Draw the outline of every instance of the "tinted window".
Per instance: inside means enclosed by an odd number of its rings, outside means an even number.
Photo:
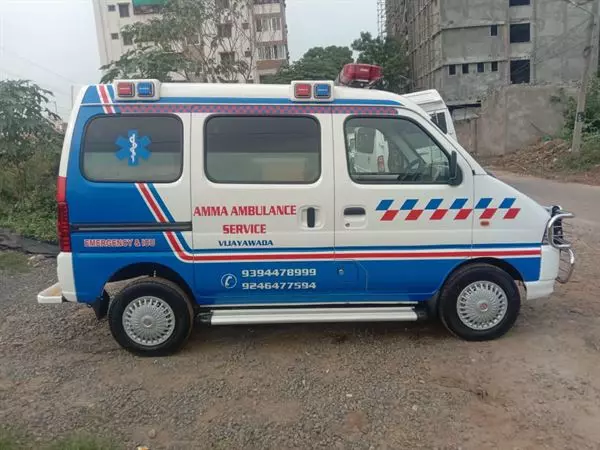
[[[320,178],[320,151],[321,135],[318,121],[308,117],[254,116],[252,117],[217,117],[209,118],[206,124],[205,169],[207,177],[215,183],[313,183]]]
[[[498,26],[496,25],[491,25],[490,28],[490,35],[493,36],[497,36],[498,34]]]
[[[462,67],[462,73],[464,74],[468,74],[469,72],[469,64],[463,64]]]
[[[183,151],[183,131],[181,122],[178,118],[171,116],[116,116],[94,118],[88,125],[85,132],[82,154],[82,170],[87,179],[94,181],[123,182],[172,182],[178,179],[182,171]]]
[[[366,118],[351,118],[345,122],[345,131],[347,146],[347,159],[350,176],[355,181],[361,183],[373,183],[394,184],[403,183],[432,184],[449,183],[449,157],[425,131],[415,123],[409,120],[397,118],[383,118],[370,117]],[[360,150],[364,146],[371,146],[375,149],[371,153]],[[356,144],[354,149],[349,143],[353,136]]]
[[[450,65],[449,68],[449,75],[455,75],[456,73],[456,66],[454,65]]]

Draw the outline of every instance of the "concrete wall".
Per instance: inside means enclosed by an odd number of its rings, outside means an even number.
[[[469,118],[460,121],[460,110],[455,113],[455,125],[460,143],[471,152],[484,156],[501,155],[512,152],[532,144],[541,138],[558,134],[564,125],[564,104],[556,101],[563,94],[573,96],[577,93],[574,87],[568,86],[563,88],[552,86],[513,85],[504,87],[491,93],[483,102],[477,118]]]

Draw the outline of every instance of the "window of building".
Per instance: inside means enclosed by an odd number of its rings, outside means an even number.
[[[279,17],[272,17],[271,20],[271,30],[273,31],[277,31],[281,30],[281,18]]]
[[[493,72],[497,72],[498,70],[498,62],[492,62],[491,65],[491,71]]]
[[[479,73],[483,73],[484,71],[484,63],[477,63],[477,72]]]
[[[498,25],[491,25],[490,28],[490,35],[493,36],[498,36]]]
[[[127,33],[122,33],[123,43],[125,45],[133,45],[133,40],[131,35]]]
[[[530,5],[530,0],[509,0],[509,6],[517,6]]]
[[[242,22],[242,29],[244,30],[248,30],[249,28],[249,24],[248,22],[244,22],[243,24]]]
[[[133,9],[133,14],[136,15],[156,14],[160,13],[161,9],[162,9],[162,5],[136,5],[134,2]]]
[[[252,56],[252,52],[250,50],[246,50],[248,51],[245,51],[244,55],[245,57],[250,58]]]
[[[220,54],[220,58],[221,64],[226,65],[231,65],[235,63],[235,53],[233,52],[221,52]]]
[[[119,14],[121,18],[128,17],[130,16],[129,5],[130,4],[119,4],[118,6],[119,10]]]
[[[455,75],[456,73],[456,66],[454,65],[450,65],[448,66],[449,70],[449,75]]]
[[[217,35],[222,38],[231,38],[232,36],[232,24],[228,23],[229,24],[219,24],[217,27]]]
[[[115,12],[116,10],[116,6],[114,5],[108,5],[108,11],[111,12]]]
[[[85,130],[82,152],[82,170],[85,177],[91,181],[114,182],[174,182],[181,176],[183,161],[183,127],[181,122],[176,116],[142,116],[128,115],[124,117],[98,117],[91,120]],[[132,139],[136,142],[137,146],[132,153]]]
[[[281,60],[287,58],[287,48],[285,44],[274,45],[262,46],[258,47],[258,56],[259,60]]]
[[[530,23],[526,23],[522,24],[510,24],[510,43],[530,42]]]
[[[222,116],[208,119],[205,131],[205,169],[207,177],[212,181],[217,183],[310,184],[317,181],[321,174],[321,134],[319,122],[312,118],[300,116],[291,117],[271,116],[226,117]]]
[[[366,117],[348,119],[345,123],[345,130],[348,168],[351,178],[359,183],[404,184],[447,184],[450,179],[450,161],[448,156],[438,145],[422,128],[412,121],[400,118]],[[388,149],[386,159],[372,157],[374,146]]]
[[[462,73],[464,74],[468,74],[469,72],[469,64],[462,64]]]
[[[119,38],[119,34],[117,33],[111,33],[111,39],[114,40],[118,40]]]
[[[524,60],[514,60],[510,62],[510,69],[511,83],[515,84],[528,83],[530,82],[530,62],[529,58]]]
[[[281,30],[281,17],[260,17],[256,19],[256,31],[258,32],[277,31]]]

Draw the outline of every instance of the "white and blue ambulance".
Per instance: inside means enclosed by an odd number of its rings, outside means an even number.
[[[58,283],[38,294],[38,303],[78,302],[92,306],[99,318],[107,314],[111,332],[120,345],[141,355],[169,354],[183,345],[195,324],[255,324],[354,321],[412,321],[438,316],[453,334],[470,341],[499,338],[514,325],[522,300],[551,295],[556,280],[567,282],[575,260],[561,225],[571,215],[556,207],[544,207],[489,174],[452,138],[446,135],[421,108],[402,96],[370,89],[343,88],[330,81],[297,81],[289,85],[163,84],[155,80],[128,80],[85,87],[78,96],[64,142],[57,186],[59,243]],[[373,154],[375,145],[386,145],[386,160],[369,170],[356,168],[356,153]],[[106,285],[124,281],[121,290],[110,299]]]

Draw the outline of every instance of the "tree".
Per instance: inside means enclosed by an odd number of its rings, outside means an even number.
[[[333,80],[338,76],[344,65],[353,62],[353,58],[351,49],[347,47],[335,46],[327,47],[315,47],[308,50],[300,59],[289,66],[285,66],[280,69],[276,75],[268,78],[268,82],[280,84],[288,84],[293,80]]]
[[[352,44],[352,50],[359,52],[357,62],[361,63],[378,65],[383,67],[384,80],[386,85],[385,90],[397,93],[404,93],[408,91],[412,82],[409,77],[409,65],[407,59],[407,52],[405,46],[399,41],[391,37],[383,38],[381,37],[373,38],[371,34],[367,32],[362,32],[359,39],[355,40]]]
[[[0,158],[6,162],[16,164],[27,159],[37,150],[41,151],[50,148],[60,140],[61,136],[57,129],[57,125],[60,120],[59,116],[52,112],[47,106],[52,93],[41,88],[37,85],[25,80],[5,80],[0,82]]]
[[[105,72],[101,82],[110,82],[118,78],[154,78],[164,81],[182,79],[187,81],[222,82],[250,81],[254,77],[257,56],[253,36],[256,32],[251,14],[253,0],[167,0],[161,11],[160,15],[144,22],[139,22],[123,27],[121,33],[124,39],[133,41],[134,48],[126,53],[118,60],[101,67]]]
[[[28,81],[22,80],[0,80],[0,168],[0,227],[7,227],[27,236],[50,241],[55,239],[55,189],[61,145],[63,136],[57,127],[61,119],[46,107],[53,94]]]

